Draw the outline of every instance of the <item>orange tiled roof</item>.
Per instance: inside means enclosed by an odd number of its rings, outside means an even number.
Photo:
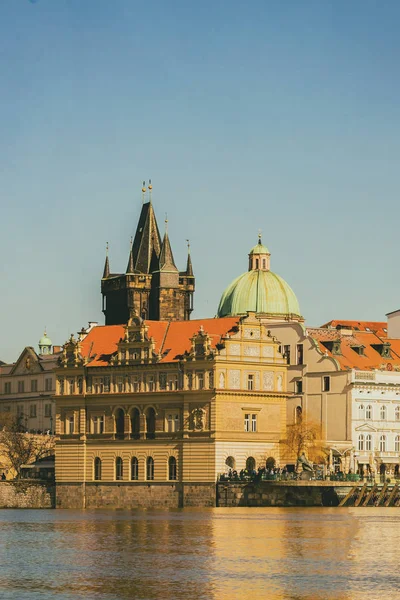
[[[321,324],[321,328],[333,328],[335,329],[339,326],[357,331],[371,331],[376,333],[380,337],[387,337],[387,322],[375,322],[365,321],[343,320],[332,320],[322,325]]]
[[[353,330],[351,335],[342,334],[340,330],[321,328],[307,328],[308,335],[316,340],[321,351],[325,354],[337,360],[342,370],[353,369],[353,368],[362,370],[379,369],[384,365],[400,366],[400,340],[389,340],[385,336],[379,337],[376,333],[365,331],[357,331]],[[322,343],[340,339],[341,344],[340,346],[341,354],[334,354]],[[390,342],[391,358],[386,358],[382,357],[374,346],[379,347],[384,342]],[[364,346],[364,354],[358,354],[354,348],[358,346]]]
[[[202,328],[211,338],[213,348],[239,321],[238,317],[227,317],[216,319],[202,319],[190,321],[178,321],[174,322],[160,321],[145,321],[148,328],[148,336],[154,338],[157,353],[164,355],[160,362],[170,362],[179,360],[180,356],[191,349],[190,338]],[[117,351],[117,344],[124,335],[125,327],[121,325],[113,325],[111,326],[97,326],[93,328],[82,342],[81,352],[83,356],[90,359],[90,366],[107,366],[112,355]]]

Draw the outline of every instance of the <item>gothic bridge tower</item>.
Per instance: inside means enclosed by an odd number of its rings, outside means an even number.
[[[150,180],[148,187],[148,196],[147,200],[145,182],[142,189],[143,203],[136,231],[130,250],[126,272],[122,274],[110,273],[108,247],[101,284],[101,288],[106,325],[122,324],[127,323],[132,309],[143,318],[151,320],[189,320],[193,307],[193,298],[195,283],[189,248],[186,269],[180,272],[175,264],[167,230],[167,220],[163,241],[161,238],[151,199],[152,187]]]

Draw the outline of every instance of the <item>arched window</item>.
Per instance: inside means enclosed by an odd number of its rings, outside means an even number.
[[[302,421],[302,407],[300,406],[298,406],[296,407],[295,416],[296,421],[295,419],[296,424],[300,424]]]
[[[380,409],[380,416],[381,420],[386,420],[386,406],[384,405],[382,405]]]
[[[176,458],[172,456],[169,457],[168,466],[168,476],[169,480],[176,480],[177,478],[177,467]]]
[[[364,449],[364,435],[362,434],[360,434],[358,440],[358,449],[359,451],[363,451]]]
[[[147,409],[146,414],[146,437],[149,439],[154,439],[155,435],[155,417],[156,417],[154,408],[151,407]]]
[[[358,417],[360,420],[364,420],[364,406],[365,405],[361,404],[358,409]]]
[[[400,406],[396,406],[395,411],[395,419],[396,421],[400,421]]]
[[[98,481],[101,480],[102,474],[102,463],[100,458],[98,457],[97,456],[94,460],[94,480]]]
[[[371,451],[372,447],[372,438],[371,434],[367,434],[366,436],[365,449],[367,451]]]
[[[371,420],[372,418],[372,406],[370,405],[369,404],[366,408],[366,418],[367,420]]]
[[[133,439],[138,439],[140,436],[140,413],[138,409],[134,408],[131,413],[131,435]]]
[[[254,458],[250,456],[250,457],[247,458],[246,463],[246,468],[250,473],[254,471],[256,463]]]
[[[115,415],[115,419],[116,435],[120,438],[124,436],[124,411],[120,408],[116,411]]]
[[[386,452],[386,437],[385,435],[381,435],[380,438],[380,452]]]
[[[137,457],[132,457],[131,462],[131,480],[138,480],[139,474],[139,465]]]
[[[148,457],[146,461],[146,479],[149,480],[154,480],[154,461],[152,457]]]
[[[225,461],[225,465],[231,469],[235,469],[236,465],[236,462],[234,457],[230,456],[228,456]]]
[[[122,480],[123,478],[123,461],[121,457],[117,457],[115,461],[115,479],[118,480]]]
[[[400,437],[398,434],[395,438],[395,449],[394,447],[395,452],[399,452],[400,450]]]

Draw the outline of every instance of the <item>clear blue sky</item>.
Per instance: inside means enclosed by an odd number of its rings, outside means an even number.
[[[0,360],[15,360],[25,345],[36,346],[45,326],[54,343],[61,343],[90,320],[102,322],[100,288],[106,241],[110,243],[111,269],[115,272],[126,269],[130,237],[134,232],[141,205],[141,180],[153,179],[153,200],[160,227],[168,211],[170,238],[178,267],[185,267],[186,238],[190,238],[196,279],[195,317],[214,317],[222,291],[232,279],[247,269],[247,252],[256,241],[259,227],[272,254],[271,267],[294,288],[307,323],[314,326],[333,318],[382,320],[386,312],[400,308],[399,250],[400,62],[400,5],[399,1],[339,0],[180,1],[176,0],[0,0],[0,126],[1,261]]]

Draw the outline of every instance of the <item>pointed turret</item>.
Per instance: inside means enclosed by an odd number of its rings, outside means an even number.
[[[136,270],[142,273],[151,273],[157,266],[158,260],[160,256],[161,246],[161,238],[158,227],[152,203],[150,198],[149,202],[143,203],[141,212],[133,243],[133,254],[135,258],[134,266]],[[149,182],[149,191],[151,194],[152,186]]]
[[[109,261],[108,254],[108,243],[107,241],[106,250],[106,256],[103,274],[103,279],[109,277],[110,273]]]
[[[175,264],[171,247],[168,234],[167,227],[168,221],[169,220],[165,219],[165,231],[164,238],[162,244],[159,261],[159,267],[160,271],[170,271],[179,272]]]
[[[130,250],[130,251],[128,263],[126,271],[126,273],[134,273],[134,267],[133,248],[133,244],[132,239],[131,237]]]
[[[191,259],[190,248],[190,244],[188,239],[187,241],[188,249],[188,253],[186,271],[186,276],[190,277],[194,277],[192,263]]]

